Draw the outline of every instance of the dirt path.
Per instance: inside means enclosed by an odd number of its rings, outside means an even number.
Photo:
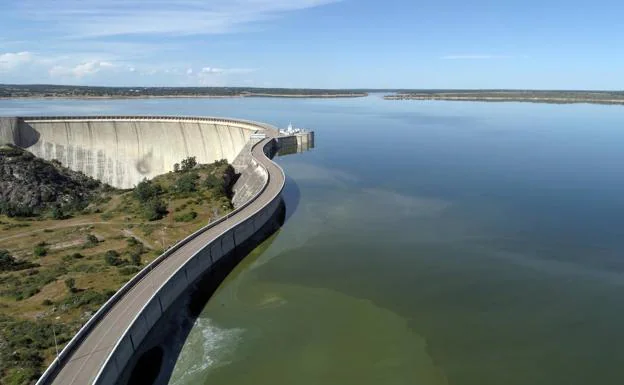
[[[137,222],[117,222],[95,221],[89,222],[67,223],[61,223],[35,230],[25,232],[21,232],[7,237],[0,238],[0,242],[8,240],[22,237],[41,232],[45,230],[67,228],[84,226],[93,225],[121,225],[121,226],[130,224],[135,225],[140,225],[143,223]]]

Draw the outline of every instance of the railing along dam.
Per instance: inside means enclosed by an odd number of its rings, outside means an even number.
[[[243,151],[248,151],[249,168],[260,181],[252,197],[226,216],[208,225],[176,244],[142,270],[114,294],[81,329],[65,347],[38,381],[37,385],[50,384],[114,384],[149,332],[185,289],[237,247],[249,239],[270,220],[280,206],[285,177],[282,169],[269,159],[276,145],[277,129],[265,124],[233,119],[193,117],[110,117],[52,117],[0,118],[0,144],[9,143],[22,147],[46,159],[57,159],[66,166],[88,174],[118,187],[131,187],[141,180],[169,171],[175,163],[189,156],[196,156],[200,164],[224,158],[231,162]],[[265,133],[266,139],[250,139],[253,133]]]

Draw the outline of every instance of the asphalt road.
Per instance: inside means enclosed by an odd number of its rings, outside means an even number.
[[[226,220],[207,230],[177,250],[157,266],[122,297],[94,327],[67,359],[53,380],[46,382],[57,385],[84,385],[92,383],[112,349],[136,316],[158,288],[163,285],[174,272],[192,257],[195,253],[234,225],[243,221],[264,207],[280,194],[284,180],[284,174],[278,166],[265,156],[262,148],[270,139],[265,139],[252,149],[253,157],[260,163],[265,166],[269,173],[269,184],[260,196],[249,205]]]

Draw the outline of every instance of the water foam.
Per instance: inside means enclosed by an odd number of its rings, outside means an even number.
[[[169,382],[170,385],[185,385],[198,383],[200,378],[204,376],[211,370],[220,366],[227,365],[233,356],[237,346],[241,340],[245,330],[237,328],[227,329],[216,326],[212,320],[208,318],[198,318],[195,322],[192,330],[187,339],[178,359]]]

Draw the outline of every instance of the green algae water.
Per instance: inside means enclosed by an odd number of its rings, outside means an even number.
[[[284,197],[288,216],[283,228],[249,255],[230,275],[207,304],[188,337],[170,380],[171,384],[281,385],[292,384],[555,385],[622,384],[624,380],[624,223],[624,108],[617,106],[450,102],[385,101],[375,94],[367,98],[334,100],[244,99],[218,100],[204,99],[80,101],[0,100],[1,115],[66,114],[165,114],[230,116],[263,121],[283,127],[289,122],[316,130],[316,148],[306,153],[276,158],[288,176]]]

